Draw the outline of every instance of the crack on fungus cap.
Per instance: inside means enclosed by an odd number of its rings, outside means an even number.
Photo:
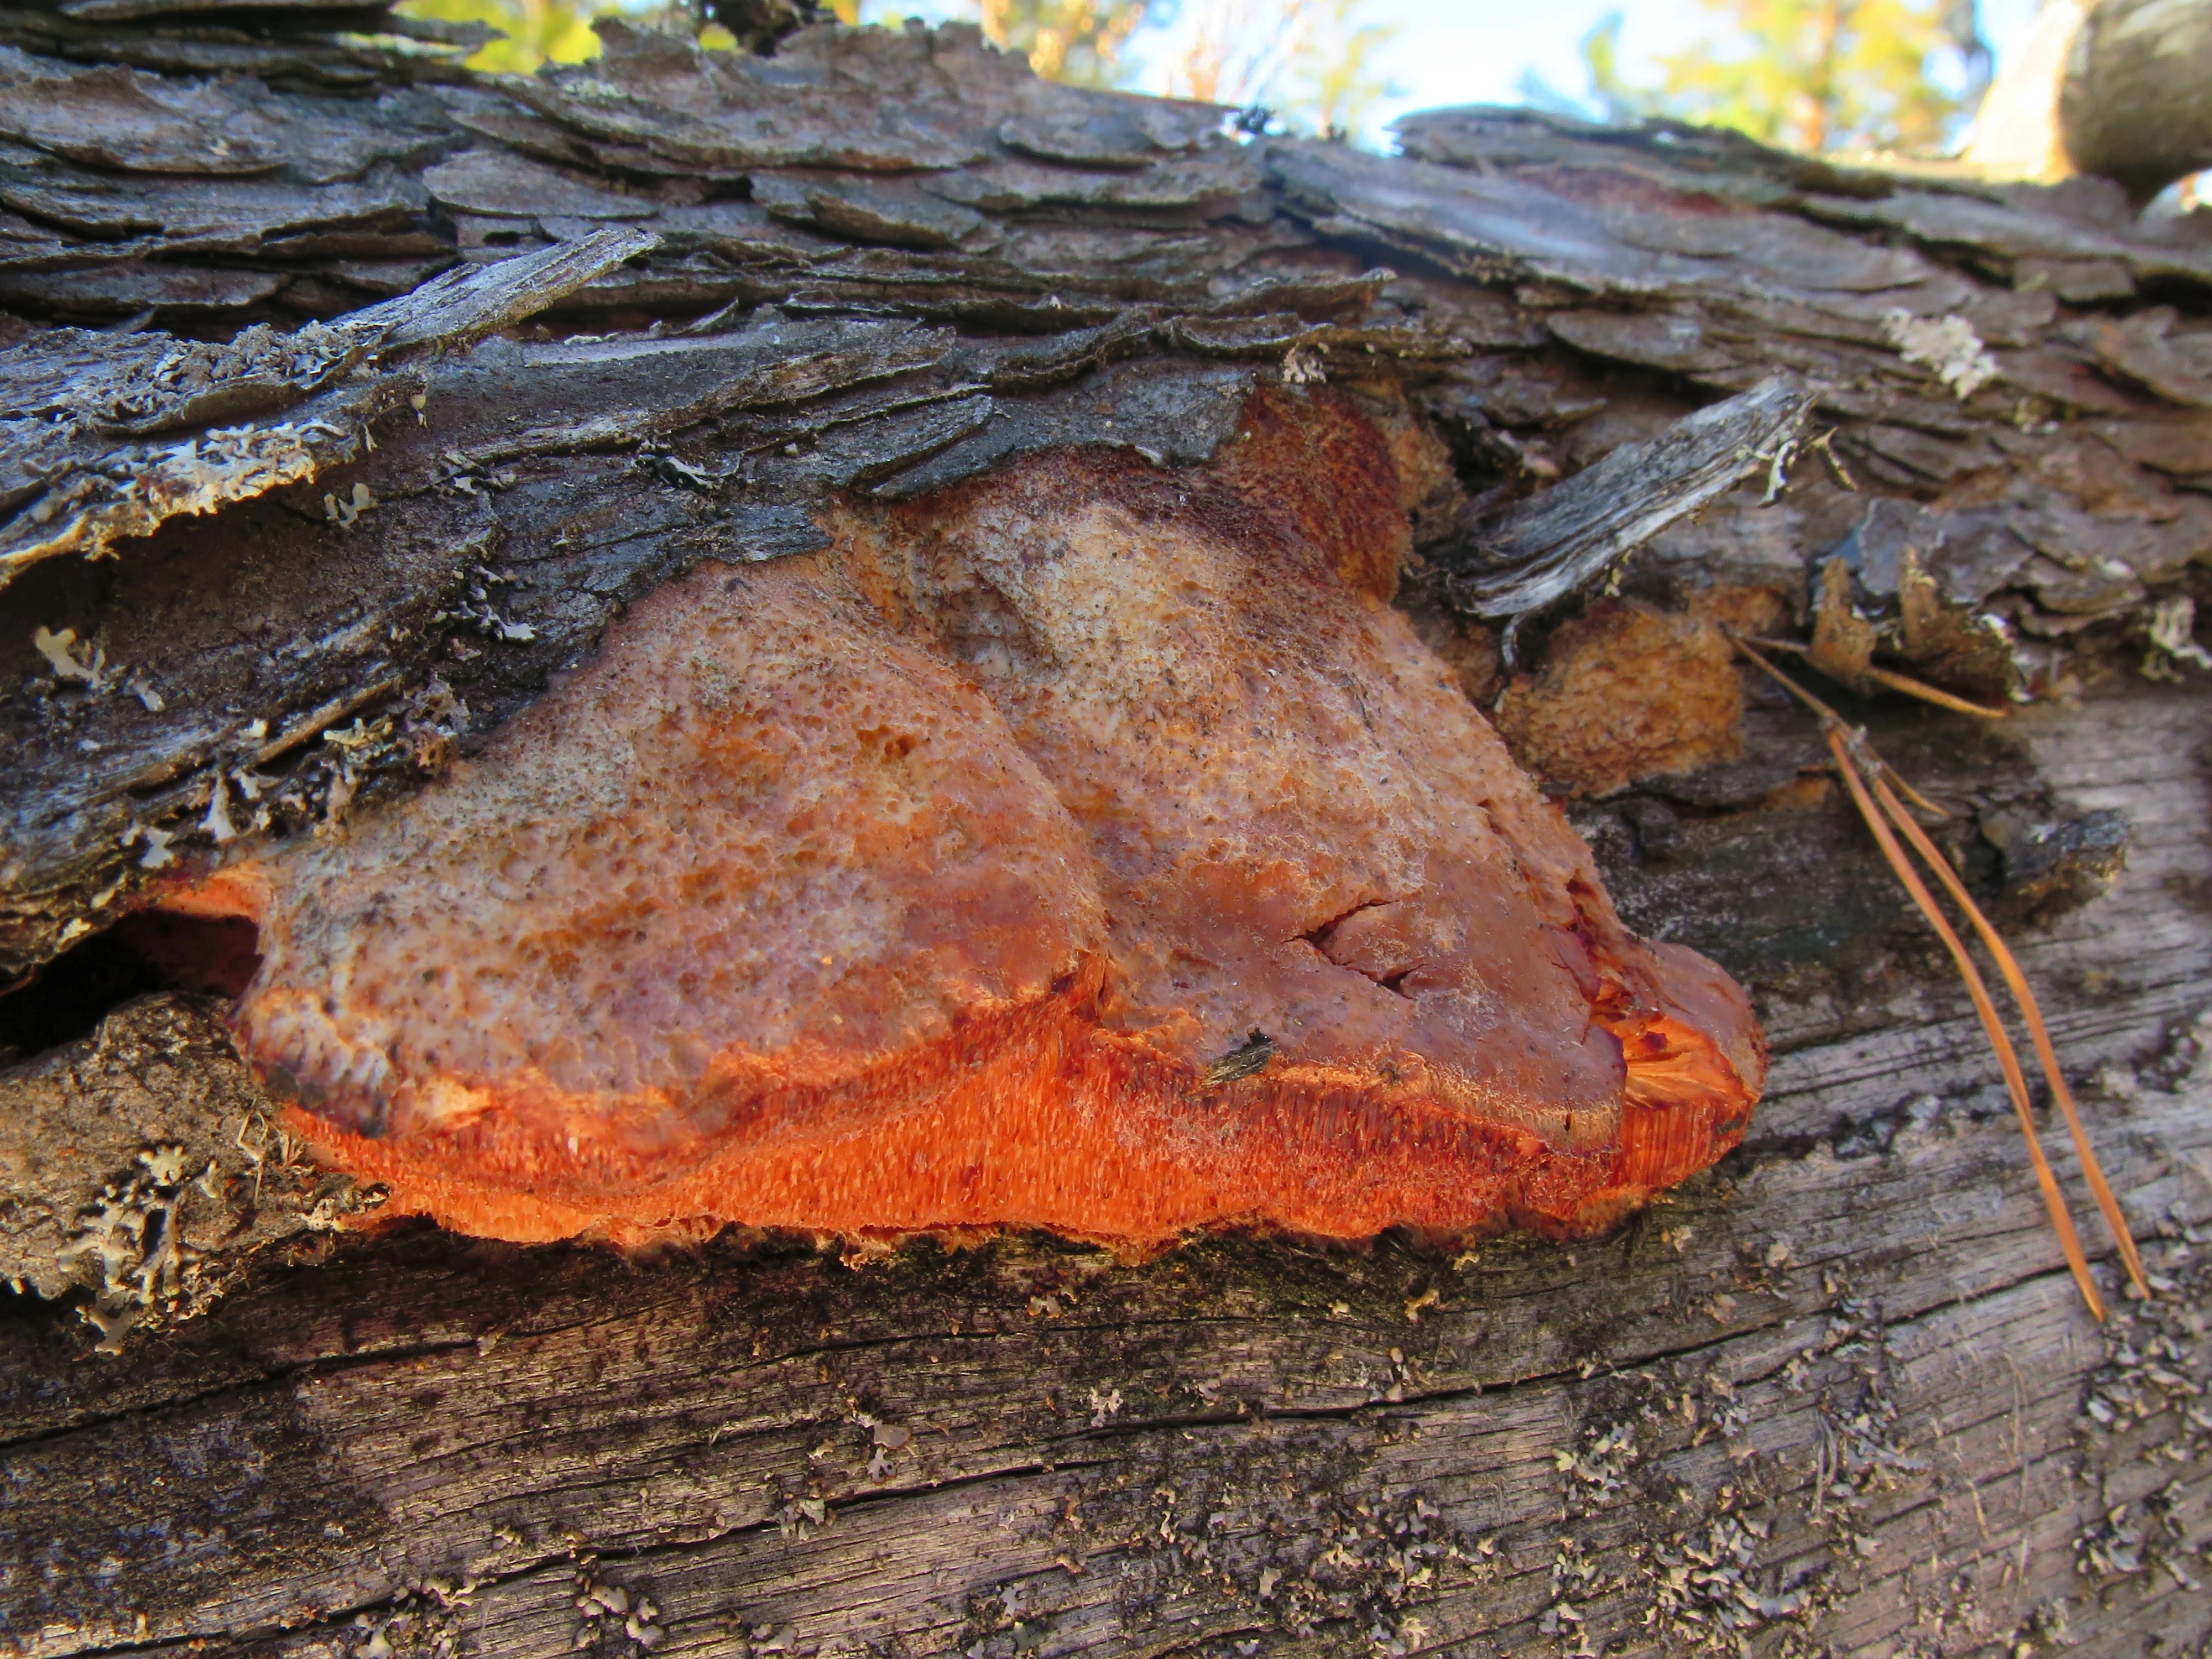
[[[258,914],[264,964],[234,1017],[242,1047],[267,1076],[294,1080],[296,1125],[349,1171],[392,1184],[392,1206],[492,1236],[652,1237],[720,1221],[876,1236],[994,1224],[1034,1225],[1141,1248],[1224,1223],[1357,1238],[1394,1226],[1460,1236],[1516,1223],[1564,1233],[1595,1228],[1736,1144],[1764,1074],[1764,1049],[1741,991],[1702,957],[1625,932],[1581,843],[1387,599],[1406,546],[1406,501],[1383,411],[1331,387],[1258,396],[1220,460],[1175,473],[1114,451],[1057,451],[916,502],[841,508],[830,550],[738,570],[706,566],[639,603],[588,661],[437,783],[333,841],[302,843],[224,876],[211,904]]]

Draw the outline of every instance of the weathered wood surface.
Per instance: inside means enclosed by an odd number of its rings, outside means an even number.
[[[0,1347],[0,1627],[19,1653],[178,1650],[189,1641],[265,1654],[635,1652],[640,1642],[586,1589],[653,1604],[639,1629],[659,1653],[1274,1653],[1733,1650],[1867,1652],[2185,1651],[2212,1631],[2203,1313],[2212,1281],[2212,1045],[2204,703],[2191,691],[2148,689],[2022,715],[2002,746],[1961,742],[1954,716],[1903,721],[1891,750],[1979,754],[1918,775],[1952,799],[1999,792],[2023,763],[2082,805],[2124,811],[2135,840],[2116,892],[2066,916],[2025,951],[2161,1289],[2100,1333],[2073,1294],[1970,1012],[1924,957],[1832,792],[1784,828],[1736,816],[1686,823],[1686,846],[1642,877],[1624,860],[1612,882],[1644,925],[1736,939],[1731,964],[1760,982],[1780,1060],[1744,1152],[1614,1238],[1572,1249],[1505,1239],[1456,1257],[1385,1241],[1367,1255],[1221,1240],[1136,1267],[1040,1240],[870,1261],[725,1244],[631,1261],[586,1249],[484,1248],[417,1231],[342,1242],[101,1361],[72,1316],[19,1302]]]
[[[160,471],[296,439],[302,470],[107,549],[25,560],[0,595],[6,744],[0,968],[43,972],[0,1012],[0,1644],[18,1651],[1237,1655],[1519,1651],[2188,1652],[2209,1633],[2204,1228],[2212,1223],[2212,896],[2203,689],[2189,624],[2212,540],[2212,242],[2200,221],[2135,222],[2112,189],[2000,190],[1883,178],[1685,130],[1601,131],[1516,113],[1451,111],[1407,124],[1405,161],[1217,132],[1209,112],[1042,88],[963,33],[799,34],[774,59],[714,59],[635,37],[599,64],[527,82],[479,82],[369,8],[204,15],[82,0],[4,12],[0,161],[0,549],[21,549]],[[1227,1238],[1135,1267],[1036,1239],[868,1260],[737,1239],[642,1259],[335,1230],[375,1199],[301,1162],[205,1001],[148,986],[108,924],[172,859],[365,811],[532,696],[632,599],[700,558],[765,559],[812,547],[835,496],[916,495],[1049,443],[1123,443],[1178,465],[1210,453],[1255,384],[1327,375],[1425,421],[1449,474],[1419,510],[1405,602],[1485,701],[1501,685],[1494,641],[1450,603],[1586,545],[1631,550],[1573,484],[1698,448],[1692,417],[1782,373],[1814,406],[1793,466],[1770,422],[1717,498],[1704,451],[1680,485],[1705,501],[1612,572],[1657,630],[1800,623],[1830,557],[1891,661],[2060,695],[1996,726],[1872,704],[1881,748],[1955,813],[1948,844],[2012,922],[2161,1288],[2098,1332],[2073,1297],[1973,1018],[1831,784],[1811,726],[1753,690],[1743,757],[1576,805],[1632,924],[1705,949],[1757,989],[1778,1064],[1744,1151],[1609,1241],[1347,1253]],[[1920,647],[1904,604],[1919,571],[1954,620],[2008,622],[1996,669]],[[506,283],[549,307],[478,344],[448,301]],[[331,432],[300,434],[319,399],[365,400]]]

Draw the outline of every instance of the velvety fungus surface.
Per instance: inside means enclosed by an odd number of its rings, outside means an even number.
[[[258,911],[263,963],[235,1015],[241,1047],[275,1083],[297,1091],[295,1124],[339,1165],[392,1184],[394,1207],[507,1239],[653,1237],[724,1222],[860,1235],[1028,1224],[1140,1248],[1225,1223],[1358,1238],[1397,1224],[1441,1237],[1514,1224],[1585,1231],[1713,1160],[1738,1140],[1764,1075],[1764,1050],[1741,991],[1703,957],[1624,931],[1580,842],[1389,599],[1406,546],[1407,501],[1387,418],[1334,388],[1263,393],[1216,463],[1176,473],[1117,451],[1054,452],[914,504],[846,507],[827,552],[738,568],[708,565],[638,604],[591,659],[428,790],[355,826],[217,877],[208,901]],[[1265,1063],[1215,1067],[1261,1034]]]

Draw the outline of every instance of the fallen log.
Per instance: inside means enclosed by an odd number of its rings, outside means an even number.
[[[2066,153],[2078,170],[2119,180],[2137,199],[2148,199],[2165,185],[2212,164],[2212,6],[2132,0],[2100,0],[2086,14],[2069,57],[2057,104],[2059,129]]]
[[[2024,47],[1991,87],[1975,116],[1963,159],[1990,176],[2052,181],[2078,173],[2116,180],[2139,204],[2212,163],[2212,104],[2204,89],[2212,68],[2212,7],[2191,0],[2055,0],[2042,8]]]
[[[0,1637],[17,1652],[1436,1652],[2181,1646],[2205,1637],[2205,1129],[2202,569],[2212,552],[2211,240],[2191,222],[2137,221],[2114,188],[1979,187],[1884,175],[1663,125],[1622,131],[1487,109],[1413,117],[1401,159],[1229,132],[1218,111],[1048,87],[966,32],[801,30],[757,58],[610,28],[602,60],[521,82],[470,76],[438,41],[372,11],[258,11],[240,21],[71,7],[4,13],[9,152],[0,159],[0,538],[7,735],[0,1108]],[[179,883],[301,847],[331,851],[438,789],[684,579],[829,568],[853,521],[917,523],[1044,466],[1122,468],[1162,499],[1237,467],[1260,410],[1329,406],[1379,434],[1402,530],[1357,538],[1367,605],[1489,718],[1581,836],[1629,928],[1710,956],[1751,992],[1776,1062],[1741,1148],[1598,1240],[1383,1238],[1356,1248],[1232,1230],[1141,1261],[1036,1234],[887,1242],[703,1228],[627,1255],[602,1242],[501,1244],[389,1219],[394,1188],[316,1161],[228,1022],[259,940],[250,924],[178,912]],[[2019,945],[2153,1278],[2137,1301],[2092,1243],[2107,1326],[2075,1301],[1972,1014],[1837,787],[1818,728],[1733,665],[1727,632],[1810,634],[1818,622],[1873,668],[2012,708],[1997,723],[1899,699],[1853,666],[1834,698],[1947,817],[1932,833]],[[975,684],[1036,641],[972,597],[956,635]],[[1280,1062],[1249,1045],[1217,1060],[1231,1088]]]

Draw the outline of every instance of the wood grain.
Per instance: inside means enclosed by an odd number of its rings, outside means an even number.
[[[1941,981],[1897,974],[1853,1036],[1817,1036],[1833,1011],[1768,1003],[1784,1054],[1746,1152],[1607,1241],[1572,1249],[1506,1238],[1455,1259],[1387,1240],[1364,1255],[1230,1238],[1134,1266],[1042,1239],[867,1260],[733,1240],[652,1258],[480,1246],[411,1228],[348,1241],[98,1361],[60,1314],[21,1306],[5,1327],[0,1628],[23,1655],[216,1647],[260,1653],[641,1651],[626,1620],[665,1653],[1339,1653],[1716,1650],[1976,1652],[2066,1631],[2084,1654],[2203,1640],[2207,1431],[2183,1413],[2204,1381],[2203,1225],[2212,1218],[2212,1065],[2198,1054],[2212,924],[2185,897],[2208,877],[2199,700],[2151,690],[2022,717],[2032,761],[2077,800],[2120,806],[2137,835],[2122,886],[2024,947],[2069,1062],[2086,1080],[2093,1134],[2167,1289],[2099,1332],[2074,1297],[1969,1012]],[[579,1589],[619,1589],[654,1613],[609,1613]],[[2133,1389],[2149,1414],[2097,1419]]]

